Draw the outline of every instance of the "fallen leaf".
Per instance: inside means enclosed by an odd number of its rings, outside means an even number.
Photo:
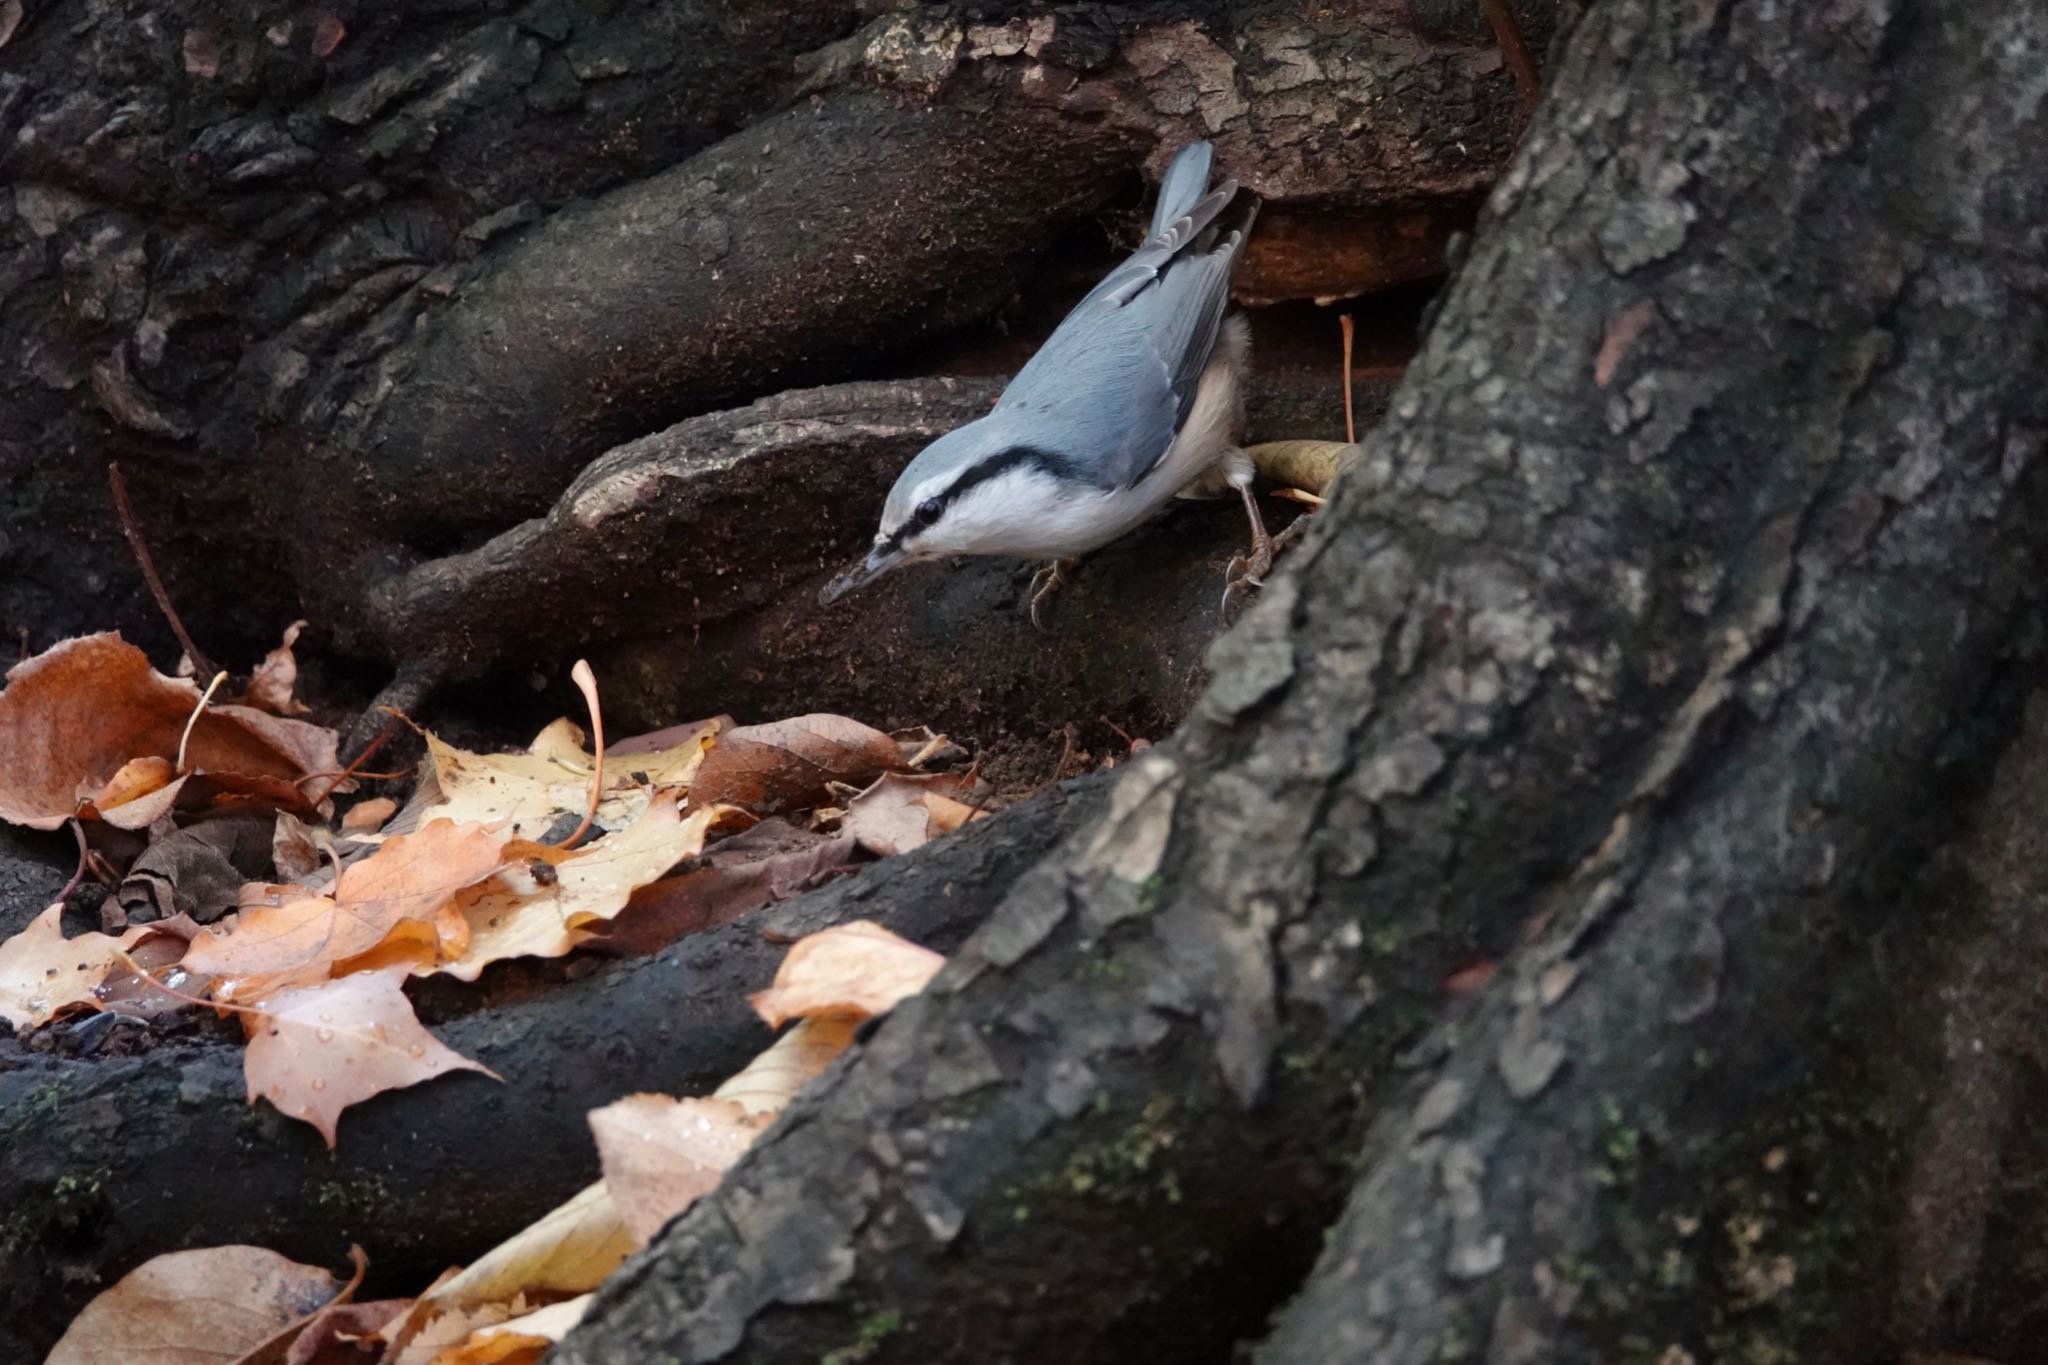
[[[277,875],[292,883],[305,884],[318,874],[324,863],[320,835],[327,834],[323,828],[317,836],[313,828],[289,812],[279,812],[272,833],[272,866]]]
[[[376,948],[394,934],[409,929],[415,937],[434,939],[434,918],[460,893],[502,866],[503,837],[481,827],[436,820],[412,835],[394,837],[342,871],[332,897],[312,897],[280,905],[246,908],[232,931],[195,940],[185,961],[186,969],[228,979],[217,998],[253,999],[281,986],[320,980],[334,966]]]
[[[263,1003],[244,1056],[249,1101],[265,1098],[284,1113],[314,1125],[333,1148],[338,1117],[345,1108],[386,1090],[407,1087],[456,1070],[474,1070],[498,1080],[488,1069],[448,1048],[421,1026],[400,986],[402,969],[356,973],[314,986],[280,992]]]
[[[1303,490],[1312,494],[1326,494],[1334,480],[1361,457],[1362,447],[1353,443],[1313,440],[1285,440],[1250,446],[1247,451],[1262,482]]]
[[[133,829],[145,828],[170,810],[177,794],[175,790],[167,791],[177,776],[170,759],[150,755],[128,760],[89,801],[100,817],[118,828]],[[155,795],[157,800],[143,800]]]
[[[884,772],[904,768],[902,749],[888,735],[845,717],[819,713],[756,726],[739,727],[719,737],[705,757],[690,791],[693,804],[729,803],[767,815],[800,808],[823,800],[828,782],[866,783]]]
[[[909,775],[887,772],[847,805],[840,826],[872,853],[884,857],[900,855],[985,814],[960,799],[968,784],[954,774]]]
[[[735,1102],[749,1115],[772,1115],[785,1108],[801,1087],[820,1074],[849,1047],[862,1018],[852,1014],[828,1014],[802,1020],[751,1061],[748,1066],[719,1086],[712,1097]]]
[[[10,669],[0,700],[0,820],[42,829],[56,829],[78,809],[80,793],[100,793],[136,758],[173,760],[201,694],[191,681],[168,678],[152,670],[144,653],[112,632],[68,640]],[[211,706],[194,722],[186,749],[186,771],[263,778],[286,784],[309,773],[334,770],[338,738],[332,730],[238,706]],[[180,777],[123,807],[158,801],[166,811],[187,778]],[[124,819],[147,825],[143,810],[124,809]]]
[[[513,957],[559,957],[569,952],[625,907],[634,891],[702,849],[707,830],[719,813],[714,809],[693,810],[687,817],[680,815],[674,792],[660,790],[634,824],[568,853],[542,860],[545,871],[537,875],[531,862],[513,865],[455,898],[453,905],[467,925],[468,945],[458,958],[418,969],[424,974],[443,973],[474,982],[489,963]]]
[[[388,797],[376,797],[359,802],[344,813],[341,822],[342,831],[349,833],[363,833],[376,831],[397,812],[397,803]]]
[[[710,847],[684,871],[640,887],[593,947],[623,955],[645,955],[657,952],[683,937],[722,925],[752,911],[810,889],[859,865],[860,855],[852,835],[827,838],[772,818]]]
[[[138,925],[117,938],[92,931],[66,940],[60,928],[63,905],[55,902],[0,946],[0,1018],[5,1018],[17,1032],[45,1024],[61,1013],[80,1007],[96,1011],[103,1007],[95,994],[112,967],[126,974],[126,967],[116,967],[119,956],[151,931]]]
[[[46,1365],[106,1365],[110,1362],[147,1362],[151,1365],[219,1365],[263,1344],[283,1328],[313,1313],[336,1296],[342,1282],[322,1268],[297,1264],[265,1248],[236,1245],[174,1252],[150,1259],[95,1298],[79,1313],[47,1358]]]
[[[507,1303],[486,1303],[470,1309],[423,1317],[416,1321],[410,1314],[393,1336],[393,1327],[387,1326],[383,1331],[391,1342],[382,1365],[432,1365],[445,1351],[455,1348],[481,1327],[496,1324],[524,1314],[528,1307],[522,1296]],[[422,1312],[417,1301],[411,1313]]]
[[[772,1120],[772,1113],[753,1114],[734,1100],[715,1098],[676,1099],[663,1094],[630,1095],[588,1113],[606,1185],[637,1248],[646,1246],[665,1223],[713,1188]]]
[[[287,627],[279,647],[269,652],[253,673],[245,698],[250,705],[276,715],[292,716],[309,714],[310,709],[293,696],[298,671],[292,648],[307,622],[298,619]]]
[[[401,815],[393,828],[444,818],[469,823],[500,823],[510,836],[539,841],[564,814],[580,818],[587,807],[595,759],[583,748],[584,732],[567,719],[557,719],[539,734],[526,753],[480,754],[452,747],[428,732],[425,738],[430,757],[413,810]],[[711,735],[701,730],[680,745],[608,765],[606,790],[593,824],[609,832],[630,825],[646,808],[653,788],[688,786],[702,761]]]
[[[408,1320],[420,1324],[439,1314],[507,1301],[522,1293],[579,1294],[595,1289],[635,1248],[606,1186],[600,1179],[423,1295]]]
[[[175,831],[151,844],[137,857],[110,899],[102,905],[104,922],[110,905],[120,923],[148,923],[183,913],[204,924],[237,907],[242,884],[271,867],[275,824],[270,817],[236,815],[205,820]]]
[[[803,937],[789,950],[770,988],[749,997],[750,1005],[773,1028],[789,1019],[827,1014],[871,1015],[884,1012],[903,999],[920,992],[945,961],[943,955],[911,943],[870,921],[853,921]]]
[[[461,1343],[434,1356],[432,1365],[529,1365],[540,1360],[549,1346],[558,1342],[581,1321],[593,1297],[587,1293],[471,1332]]]
[[[286,1365],[288,1355],[294,1351],[297,1341],[325,1316],[345,1308],[366,1275],[368,1267],[367,1256],[359,1245],[352,1245],[349,1252],[354,1271],[350,1279],[321,1307],[285,1325],[265,1340],[236,1357],[233,1365]]]
[[[718,716],[710,719],[679,724],[619,740],[608,747],[608,754],[616,759],[674,749],[685,749],[694,740],[701,751],[718,733],[735,728],[736,722],[729,716]]]

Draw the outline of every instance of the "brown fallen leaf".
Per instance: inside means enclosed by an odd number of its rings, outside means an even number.
[[[326,1304],[310,1313],[285,1325],[270,1337],[236,1357],[232,1365],[285,1365],[298,1340],[325,1316],[345,1309],[359,1287],[368,1270],[368,1259],[360,1246],[352,1245],[349,1251],[354,1273]]]
[[[177,795],[176,790],[167,790],[176,779],[175,768],[169,759],[152,754],[127,761],[90,799],[90,805],[107,823],[126,829],[144,829],[170,810]]]
[[[884,772],[901,770],[905,765],[901,747],[886,734],[845,717],[821,713],[755,726],[740,727],[720,736],[705,757],[690,790],[693,804],[728,803],[766,815],[815,804],[826,797],[828,782],[865,783]]]
[[[785,1108],[797,1092],[823,1071],[848,1048],[864,1016],[846,1013],[821,1015],[801,1020],[714,1092],[714,1098],[736,1102],[748,1115],[772,1115]]]
[[[292,647],[307,624],[306,620],[296,620],[286,628],[280,646],[270,651],[254,671],[244,699],[248,704],[261,710],[281,716],[307,715],[311,709],[293,697],[298,671]]]
[[[455,1312],[473,1312],[486,1305],[502,1305],[524,1294],[580,1294],[596,1288],[635,1248],[604,1182],[599,1180],[486,1253],[470,1266],[434,1286],[416,1302],[403,1323],[386,1330],[387,1338],[411,1340],[436,1318]],[[487,1321],[503,1321],[513,1314],[499,1313]],[[457,1341],[477,1324],[444,1341]]]
[[[828,838],[772,817],[749,829],[710,846],[683,871],[640,887],[600,937],[590,940],[592,948],[622,955],[654,954],[686,935],[712,929],[759,908],[800,893],[855,868],[862,861],[853,836],[843,834]]]
[[[805,936],[790,948],[770,988],[749,997],[749,1004],[773,1028],[789,1019],[827,1014],[871,1015],[884,1012],[903,999],[920,992],[945,961],[943,955],[911,943],[870,921],[854,921]]]
[[[462,891],[502,867],[504,838],[481,827],[436,820],[412,835],[391,837],[370,855],[342,870],[332,897],[312,897],[280,905],[246,908],[232,931],[195,940],[185,960],[186,969],[226,979],[216,998],[248,1000],[280,987],[320,980],[336,965],[375,949],[396,933],[429,940],[436,938],[435,918]]]
[[[280,992],[267,1000],[248,1022],[252,1034],[244,1058],[249,1101],[265,1098],[285,1114],[313,1124],[333,1148],[338,1118],[345,1108],[386,1090],[410,1086],[458,1070],[474,1070],[498,1080],[493,1072],[447,1047],[421,1026],[401,988],[402,968],[357,973],[317,985]]]
[[[237,1245],[173,1252],[147,1261],[86,1304],[47,1358],[46,1365],[108,1365],[112,1362],[147,1362],[151,1365],[221,1365],[269,1340],[282,1329],[312,1314],[335,1297],[342,1283],[322,1268],[297,1264],[265,1248]]]
[[[311,1322],[294,1338],[280,1365],[373,1365],[383,1353],[383,1343],[378,1331],[383,1325],[404,1312],[410,1306],[410,1300],[396,1299],[331,1305],[317,1313]]]
[[[43,829],[56,829],[78,809],[81,793],[100,793],[136,758],[174,759],[201,694],[194,683],[157,674],[141,651],[111,632],[65,641],[9,670],[0,701],[0,820]],[[295,778],[336,768],[337,735],[331,730],[244,707],[210,705],[194,724],[185,745],[186,771],[269,779],[288,786]],[[187,777],[181,777],[120,805],[133,828],[147,824],[144,810],[124,809],[158,801],[166,811]]]
[[[0,1018],[5,1018],[17,1032],[45,1024],[58,1015],[77,1008],[102,1009],[96,993],[112,969],[126,975],[126,968],[116,966],[121,955],[152,931],[142,926],[133,927],[117,938],[92,931],[67,940],[59,927],[64,906],[59,903],[50,905],[18,933],[0,944]]]
[[[559,957],[571,951],[626,906],[633,892],[702,849],[707,831],[720,812],[711,808],[680,815],[674,791],[659,791],[632,825],[566,854],[532,845],[508,845],[507,852],[543,853],[538,874],[533,861],[517,863],[455,897],[453,907],[465,923],[467,942],[460,954],[415,968],[421,974],[446,974],[473,982],[490,963],[513,957]]]
[[[753,1114],[734,1100],[714,1098],[676,1099],[666,1095],[642,1093],[628,1096],[590,1112],[588,1117],[598,1150],[604,1181],[637,1248],[646,1246],[665,1223],[713,1188],[773,1119],[773,1113]]]
[[[841,818],[841,829],[855,837],[863,847],[882,858],[903,854],[986,813],[960,799],[969,786],[965,779],[952,774],[918,774],[887,773],[849,802]]]
[[[270,817],[239,814],[203,820],[157,839],[136,858],[110,898],[102,906],[103,927],[112,930],[119,924],[155,922],[184,912],[201,923],[214,921],[238,905],[240,888],[250,876],[262,873],[271,864],[275,823]]]

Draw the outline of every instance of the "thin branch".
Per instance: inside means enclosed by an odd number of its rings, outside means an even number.
[[[578,659],[572,668],[571,677],[583,695],[591,716],[595,759],[589,803],[583,820],[570,835],[557,846],[564,850],[573,849],[591,827],[602,799],[604,770],[605,745],[602,717],[594,674],[585,660]]]
[[[1342,314],[1339,318],[1342,340],[1343,383],[1342,384],[1347,443],[1356,443],[1353,394],[1354,320],[1350,314]]]
[[[1533,107],[1541,95],[1541,82],[1535,61],[1518,22],[1508,4],[1508,0],[1478,0],[1492,28],[1496,41],[1520,88],[1525,109]]]
[[[151,593],[179,643],[200,677],[218,672],[208,657],[195,643],[172,604],[144,541],[118,463],[109,463],[108,475],[114,502],[124,532]]]

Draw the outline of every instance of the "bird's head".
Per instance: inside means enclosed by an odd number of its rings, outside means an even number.
[[[958,554],[1035,556],[1046,555],[1044,527],[1074,495],[1072,461],[1056,452],[1018,440],[999,411],[955,430],[928,445],[902,472],[889,493],[873,545],[864,558],[834,579],[820,595],[828,603],[902,565]]]

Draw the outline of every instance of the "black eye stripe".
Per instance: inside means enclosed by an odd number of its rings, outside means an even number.
[[[1062,480],[1079,478],[1079,468],[1072,459],[1057,452],[1030,446],[1017,446],[987,456],[962,471],[950,486],[920,503],[911,516],[886,539],[881,548],[890,551],[899,550],[910,537],[938,521],[948,507],[977,485],[987,482],[1017,468],[1035,468]],[[931,509],[930,518],[925,517],[926,509]]]

